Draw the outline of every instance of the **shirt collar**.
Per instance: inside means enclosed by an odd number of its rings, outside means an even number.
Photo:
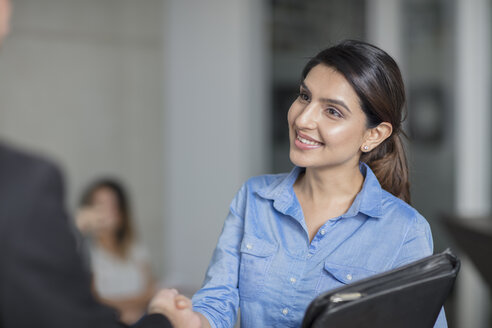
[[[374,173],[367,164],[360,162],[360,168],[361,172],[365,178],[361,191],[357,195],[353,203],[347,212],[345,216],[349,217],[357,215],[360,212],[365,214],[371,217],[380,218],[383,216],[382,205],[382,188]]]
[[[293,185],[301,172],[302,172],[306,169],[297,166],[292,169],[290,173],[271,184],[258,190],[257,193],[262,198],[273,200],[273,205],[276,210],[284,214],[289,215],[297,219],[300,219],[302,212],[296,196],[293,189]]]
[[[360,162],[360,170],[364,177],[364,182],[361,190],[357,195],[349,210],[342,217],[351,217],[355,216],[360,212],[370,217],[378,218],[382,218],[382,189],[376,177],[367,164]],[[301,213],[301,209],[294,192],[293,185],[300,173],[306,169],[295,166],[290,173],[277,181],[265,187],[258,190],[257,194],[263,198],[273,200],[273,206],[279,211],[284,214],[296,217]]]

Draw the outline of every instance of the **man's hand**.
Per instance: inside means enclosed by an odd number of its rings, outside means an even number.
[[[191,300],[183,295],[180,295],[176,289],[162,289],[154,296],[149,305],[148,310],[149,314],[158,313],[165,315],[175,328],[201,328],[201,323],[200,318],[197,313],[193,312]]]

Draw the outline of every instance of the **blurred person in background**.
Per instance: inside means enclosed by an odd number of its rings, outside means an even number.
[[[121,183],[114,179],[105,178],[93,182],[86,190],[82,196],[80,205],[81,207],[76,218],[77,227],[84,235],[89,237],[89,253],[91,270],[93,274],[93,288],[100,301],[120,311],[122,321],[131,324],[140,318],[156,290],[156,285],[152,275],[148,253],[144,247],[136,242],[129,201],[127,193]]]
[[[11,4],[9,0],[0,0],[0,46],[5,36],[9,33],[10,27],[10,19],[12,8],[11,9]]]
[[[232,202],[202,287],[193,297],[193,308],[201,316],[203,327],[233,327],[240,307],[241,328],[270,327],[300,327],[308,304],[321,293],[415,261],[433,253],[433,240],[428,222],[411,205],[406,157],[401,138],[401,125],[405,100],[405,91],[400,71],[395,61],[383,50],[364,42],[348,40],[322,51],[310,60],[303,69],[298,96],[291,105],[287,115],[290,145],[290,158],[295,167],[289,174],[267,175],[251,178],[242,186]],[[441,328],[448,327],[442,310],[434,326]]]
[[[64,206],[63,178],[58,167],[48,160],[20,150],[0,141],[0,324],[1,328],[28,327],[55,328],[121,328],[127,326],[119,323],[113,310],[97,302],[91,292],[90,276],[83,266]],[[134,327],[144,328],[171,327],[171,322],[175,328],[199,328],[199,317],[191,310],[191,302],[173,290],[162,290],[151,300],[147,313]],[[11,4],[9,0],[0,0],[0,47],[4,38],[8,34],[11,11]]]

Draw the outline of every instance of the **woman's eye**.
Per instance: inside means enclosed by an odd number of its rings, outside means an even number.
[[[340,118],[342,117],[341,113],[337,110],[338,109],[332,108],[331,107],[327,109],[328,114],[332,116],[334,116]]]
[[[309,101],[309,97],[306,93],[301,92],[298,96],[300,100],[307,102]]]

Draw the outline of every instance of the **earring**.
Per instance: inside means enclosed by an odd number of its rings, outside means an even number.
[[[363,148],[366,152],[369,148],[366,144]]]

